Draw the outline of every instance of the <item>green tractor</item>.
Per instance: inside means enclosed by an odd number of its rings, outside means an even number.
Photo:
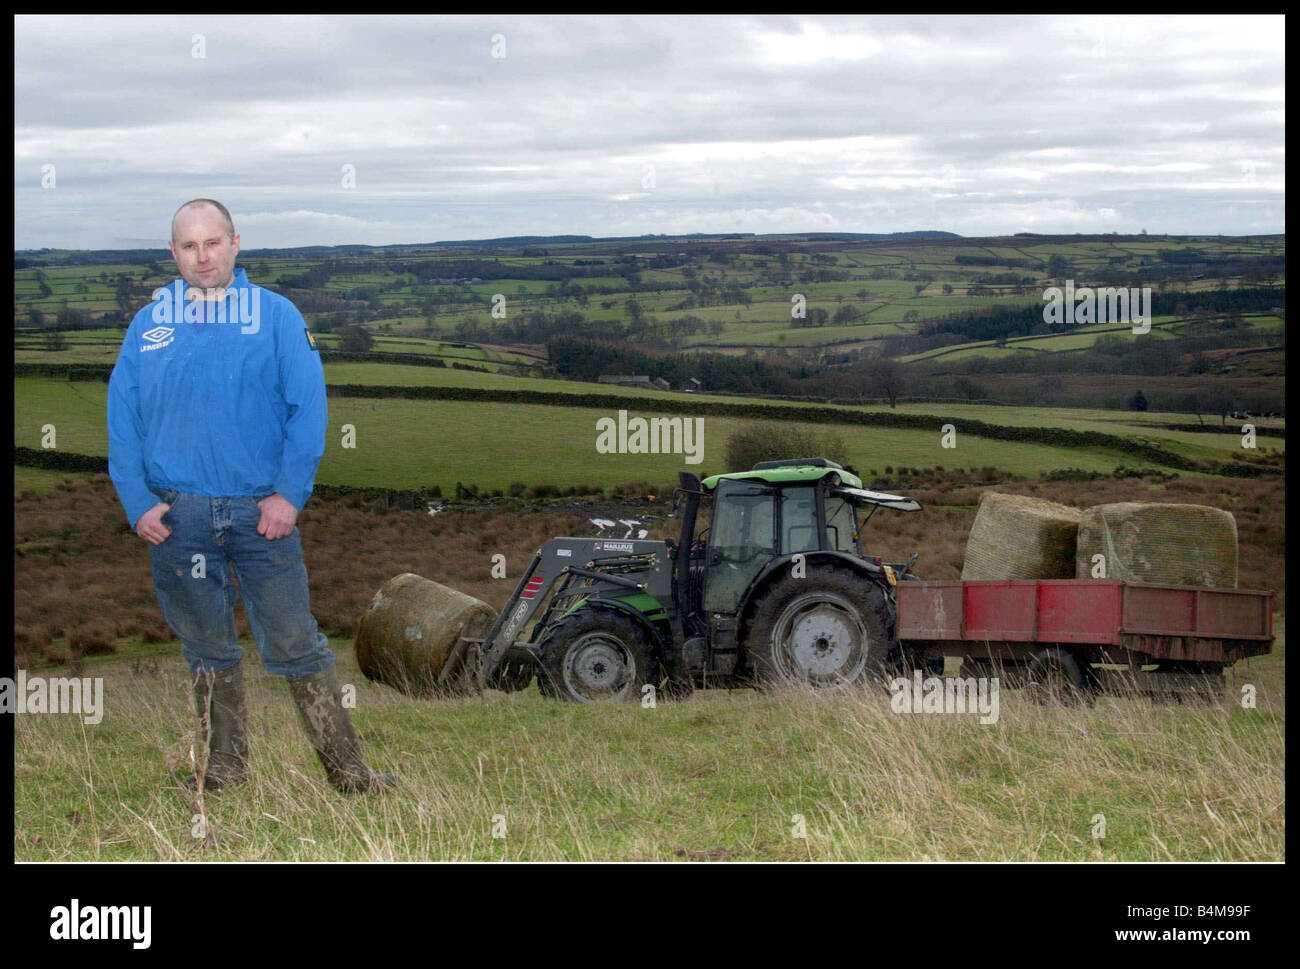
[[[509,690],[525,688],[535,674],[544,695],[579,702],[641,699],[651,687],[679,697],[698,687],[803,684],[825,689],[881,678],[898,661],[895,585],[910,578],[916,554],[905,564],[886,563],[862,547],[865,523],[880,507],[907,512],[921,510],[918,501],[866,490],[856,473],[824,458],[761,462],[751,470],[706,477],[681,471],[674,510],[682,524],[678,540],[556,538],[540,547],[507,604],[483,639],[462,643],[467,679]],[[701,508],[712,504],[711,525],[696,533]]]

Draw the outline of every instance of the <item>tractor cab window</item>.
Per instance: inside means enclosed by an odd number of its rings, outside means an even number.
[[[776,553],[775,510],[776,490],[762,483],[742,480],[725,480],[719,484],[715,496],[702,607],[710,612],[735,613],[745,589]]]
[[[782,535],[781,554],[789,554],[820,549],[818,536],[814,489],[803,486],[783,489],[781,493],[781,529]]]
[[[852,553],[856,551],[855,535],[857,528],[856,513],[853,505],[848,501],[840,497],[826,495],[825,500],[826,532],[826,548]]]

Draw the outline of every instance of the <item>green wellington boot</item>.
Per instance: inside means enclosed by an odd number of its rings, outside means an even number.
[[[195,707],[200,726],[199,739],[208,749],[204,787],[205,791],[214,791],[244,781],[247,774],[247,747],[246,734],[247,700],[241,665],[237,665],[209,674],[200,674],[195,678],[194,691]],[[190,790],[197,789],[197,777],[191,774],[184,782]]]
[[[303,677],[288,678],[289,687],[308,736],[322,763],[333,787],[346,793],[360,793],[372,790],[387,790],[397,786],[394,774],[376,772],[367,765],[362,755],[358,737],[347,710],[343,705],[335,667],[322,672]]]

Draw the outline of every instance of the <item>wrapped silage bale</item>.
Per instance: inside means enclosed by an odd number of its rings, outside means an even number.
[[[375,595],[370,606],[359,621],[354,640],[356,655],[361,670],[368,678],[384,683],[410,695],[424,696],[446,692],[438,686],[438,678],[459,638],[483,638],[490,629],[498,613],[490,605],[456,590],[411,573],[403,573],[389,580]]]
[[[1105,578],[1145,583],[1233,588],[1237,587],[1238,539],[1235,519],[1230,512],[1203,505],[1144,502],[1125,502],[1090,507],[1083,512],[1079,525],[1076,560],[1076,577],[1094,579],[1094,556],[1102,555],[1105,563]]]
[[[965,580],[1075,578],[1076,534],[1081,513],[1078,509],[1030,496],[984,492],[967,543],[961,578]]]

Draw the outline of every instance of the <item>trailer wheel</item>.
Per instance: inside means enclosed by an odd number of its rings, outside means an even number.
[[[878,584],[851,571],[830,567],[813,571],[805,578],[781,577],[764,592],[754,612],[745,641],[747,662],[754,685],[760,688],[781,684],[808,685],[818,688],[840,687],[886,676],[888,668],[889,639],[886,633],[887,604],[885,592]]]
[[[557,621],[540,641],[541,666],[540,685],[543,694],[568,701],[587,703],[615,701],[640,702],[643,686],[658,681],[658,666],[645,633],[628,617],[612,609],[587,606]]]
[[[1053,646],[1041,649],[1035,653],[1025,670],[1024,693],[1035,702],[1047,705],[1065,705],[1072,706],[1091,702],[1092,696],[1087,676],[1074,656],[1059,647]]]

